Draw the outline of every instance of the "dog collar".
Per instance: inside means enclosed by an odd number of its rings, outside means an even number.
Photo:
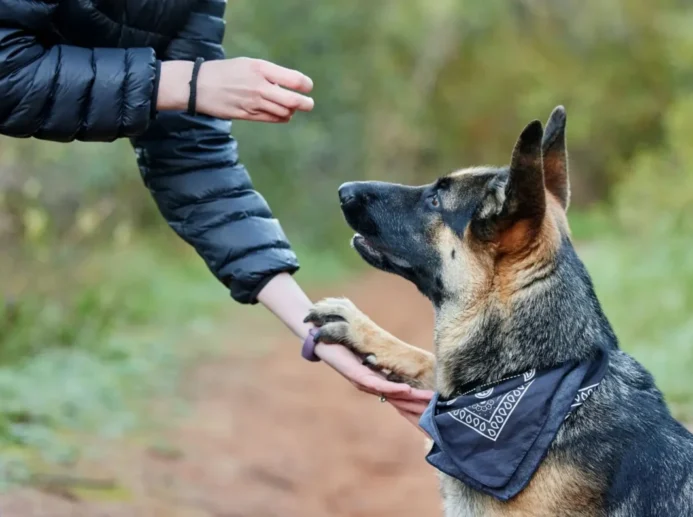
[[[608,354],[600,350],[598,357],[590,361],[568,363],[556,368],[544,370],[533,370],[490,384],[482,385],[450,400],[443,400],[437,392],[420,419],[420,425],[431,437],[434,443],[426,458],[429,463],[440,471],[461,481],[471,487],[503,501],[510,499],[524,489],[546,455],[561,425],[598,387],[608,367]]]

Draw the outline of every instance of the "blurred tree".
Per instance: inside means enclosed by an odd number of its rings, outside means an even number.
[[[679,397],[679,403],[693,409],[689,385],[693,262],[688,236],[693,229],[693,150],[688,141],[693,122],[693,3],[681,0],[461,0],[351,0],[237,0],[229,4],[226,45],[228,56],[254,56],[299,69],[314,78],[316,107],[312,114],[297,114],[290,125],[234,123],[242,160],[300,252],[308,276],[321,268],[333,275],[335,258],[302,251],[335,247],[346,260],[359,260],[345,249],[348,231],[338,207],[336,189],[344,181],[366,179],[423,183],[463,165],[507,163],[514,140],[527,121],[546,118],[556,104],[567,106],[573,206],[602,205],[572,223],[583,236],[603,235],[583,249],[607,309],[624,339],[651,353],[668,393]],[[50,428],[72,425],[77,415],[89,420],[94,410],[110,426],[119,422],[117,407],[126,406],[124,393],[174,373],[170,342],[158,349],[148,332],[141,336],[130,328],[151,323],[178,336],[188,320],[209,317],[214,294],[225,295],[192,252],[167,230],[138,174],[133,151],[125,140],[109,144],[62,144],[0,137],[0,388],[5,406],[0,413],[0,444],[54,444],[40,434]],[[638,254],[643,244],[623,236],[624,232],[647,238],[648,256]],[[674,344],[673,361],[665,362],[661,344]],[[180,245],[160,251],[161,242]],[[0,487],[7,471],[0,465]],[[171,267],[182,256],[183,267]]]
[[[670,149],[667,121],[690,94],[693,81],[693,38],[688,30],[693,19],[691,4],[677,0],[654,2],[643,0],[528,0],[478,2],[449,0],[400,2],[289,0],[282,2],[238,0],[228,7],[227,55],[245,55],[269,59],[304,71],[315,80],[316,111],[308,115],[299,114],[287,127],[237,122],[234,127],[243,160],[293,240],[299,239],[309,246],[342,242],[347,232],[336,203],[336,187],[343,181],[365,178],[424,182],[460,166],[483,163],[504,164],[520,127],[533,118],[545,119],[554,105],[563,104],[568,108],[574,206],[600,201],[614,202],[622,180],[630,181],[632,167],[644,168],[642,155]],[[0,182],[0,232],[24,236],[29,226],[44,236],[83,239],[89,221],[105,231],[87,232],[91,238],[113,237],[123,221],[133,229],[162,224],[137,175],[134,158],[127,143],[65,145],[0,139],[2,166]]]

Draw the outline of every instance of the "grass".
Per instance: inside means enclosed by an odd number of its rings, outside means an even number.
[[[227,333],[241,318],[266,316],[260,308],[242,307],[232,301],[227,290],[213,278],[199,257],[186,246],[140,238],[123,245],[108,244],[89,252],[56,249],[49,259],[22,261],[22,271],[13,273],[9,264],[0,264],[5,293],[23,293],[13,296],[6,294],[0,305],[0,396],[4,402],[0,412],[0,450],[4,452],[0,468],[0,483],[30,477],[31,471],[49,464],[69,464],[76,461],[81,452],[80,435],[116,438],[135,433],[148,424],[149,402],[154,396],[177,403],[180,377],[187,367],[205,355],[216,353],[228,339]],[[339,259],[328,253],[304,253],[299,245],[297,250],[304,266],[297,276],[303,285],[318,281],[332,281],[345,272]]]
[[[44,463],[68,463],[76,458],[78,450],[66,436],[72,433],[87,432],[106,437],[117,437],[136,428],[140,419],[142,401],[154,394],[168,394],[174,391],[185,363],[201,351],[183,341],[203,343],[212,332],[214,319],[220,312],[224,299],[223,290],[214,285],[186,253],[173,258],[155,247],[137,241],[118,249],[109,246],[83,256],[76,252],[71,254],[71,264],[66,264],[58,257],[51,260],[48,273],[38,264],[32,264],[32,271],[23,271],[37,278],[62,278],[54,285],[45,286],[50,282],[37,282],[41,287],[6,301],[0,329],[0,394],[4,402],[0,412],[0,446],[13,451],[14,462],[5,461],[5,478],[29,475],[26,459],[33,465]]]
[[[579,213],[572,221],[580,253],[593,279],[597,294],[624,350],[631,354],[652,372],[659,387],[663,391],[676,417],[689,422],[693,421],[693,384],[689,375],[693,368],[693,249],[687,235],[654,234],[627,236],[608,222],[603,215],[592,213],[585,218]]]

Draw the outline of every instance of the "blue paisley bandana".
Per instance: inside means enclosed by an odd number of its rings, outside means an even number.
[[[437,392],[420,420],[420,426],[433,438],[434,444],[426,459],[434,467],[475,489],[505,501],[515,496],[527,485],[543,459],[564,420],[592,394],[602,380],[608,366],[608,355],[601,351],[596,360],[569,364],[546,370],[533,370],[487,385],[482,385],[450,400],[442,400]]]

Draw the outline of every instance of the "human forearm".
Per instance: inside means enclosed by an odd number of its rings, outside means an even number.
[[[261,303],[286,325],[296,336],[302,340],[306,337],[311,326],[303,321],[312,305],[311,301],[292,276],[286,273],[281,273],[272,278],[260,292],[256,299]]]
[[[159,111],[183,111],[187,108],[190,91],[190,87],[189,83],[191,79],[193,66],[193,61],[188,61],[179,60],[162,62],[160,67],[157,99],[155,108]]]

